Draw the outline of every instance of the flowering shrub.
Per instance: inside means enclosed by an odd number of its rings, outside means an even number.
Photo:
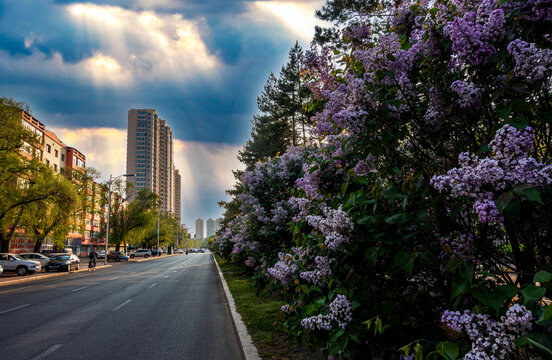
[[[445,0],[441,1],[404,1],[355,17],[355,24],[342,30],[341,50],[314,47],[305,55],[305,79],[321,107],[312,119],[316,126],[312,144],[261,163],[240,178],[240,214],[218,235],[217,250],[250,270],[259,288],[268,287],[285,297],[286,330],[303,344],[322,349],[329,358],[413,358],[413,351],[428,358],[515,358],[520,351],[529,356],[551,348],[552,309],[541,300],[552,295],[552,243],[549,238],[552,221],[552,128],[551,76],[552,70],[551,1]]]

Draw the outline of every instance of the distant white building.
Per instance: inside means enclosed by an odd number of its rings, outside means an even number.
[[[209,237],[214,236],[215,232],[215,223],[213,219],[211,218],[209,218],[206,222],[206,237]]]
[[[204,237],[204,223],[203,219],[199,218],[195,220],[195,226],[196,238],[199,239],[203,239]]]

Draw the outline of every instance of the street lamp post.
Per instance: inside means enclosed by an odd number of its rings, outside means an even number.
[[[160,217],[160,212],[161,210],[159,209],[158,213],[157,236],[157,255],[158,257],[160,253],[159,252],[159,233]]]
[[[105,250],[104,265],[107,265],[108,248],[109,228],[110,215],[111,203],[111,186],[113,181],[120,177],[132,177],[136,175],[134,174],[126,174],[120,175],[114,178],[112,178],[112,174],[110,174],[110,179],[108,185],[108,211],[107,216],[106,233]]]

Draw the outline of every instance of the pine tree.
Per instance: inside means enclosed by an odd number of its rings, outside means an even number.
[[[311,93],[300,77],[303,54],[301,47],[296,43],[289,53],[288,62],[281,69],[278,78],[271,72],[261,94],[257,99],[257,105],[261,114],[253,116],[251,138],[244,146],[243,150],[239,152],[238,159],[245,164],[248,170],[252,169],[255,163],[284,152],[290,146],[295,146],[306,143],[308,136],[307,132],[309,125],[308,115],[303,111],[303,104],[309,100]]]

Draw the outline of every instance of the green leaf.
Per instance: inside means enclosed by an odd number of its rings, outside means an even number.
[[[452,280],[451,285],[451,300],[457,297],[471,288],[473,273],[473,264],[461,263],[459,267],[459,271]]]
[[[529,124],[529,120],[523,117],[517,117],[512,120],[512,121],[511,120],[509,124],[517,129],[522,130],[526,128]]]
[[[438,8],[433,8],[429,10],[429,12],[431,16],[435,16],[438,11]]]
[[[519,216],[521,212],[521,206],[518,201],[512,200],[514,201],[510,201],[508,205],[504,208],[502,212],[506,218],[510,219],[515,221]]]
[[[521,290],[521,294],[523,295],[524,301],[524,305],[530,302],[541,299],[545,294],[546,293],[546,289],[542,287],[538,287],[534,285],[530,284]]]
[[[447,341],[445,341],[439,343],[436,348],[439,352],[444,353],[449,360],[454,360],[458,357],[459,353],[459,346],[455,343]]]
[[[525,190],[517,191],[516,193],[526,198],[527,200],[540,203],[541,204],[543,204],[540,194],[539,190],[534,188],[530,188]]]
[[[512,110],[512,104],[505,104],[507,105],[502,105],[497,107],[497,112],[500,117],[505,120],[509,120],[510,114]]]
[[[363,218],[362,218],[357,221],[357,223],[363,225],[367,224],[368,225],[376,222],[376,218],[372,216],[367,216]]]
[[[535,275],[533,281],[535,283],[544,283],[548,282],[552,280],[552,274],[546,271],[542,270],[539,270]]]
[[[512,192],[506,192],[502,194],[497,198],[496,203],[498,210],[501,212],[505,209],[513,198],[514,196]]]
[[[500,286],[495,289],[491,290],[485,287],[479,287],[474,289],[473,292],[475,297],[481,304],[485,305],[494,309],[497,316],[500,310],[500,309],[506,300],[510,300],[512,298],[517,294],[518,290],[517,286],[509,285],[503,285],[505,286]]]
[[[551,318],[552,316],[552,305],[548,305],[545,310],[543,314],[543,316],[542,320],[545,321]]]

